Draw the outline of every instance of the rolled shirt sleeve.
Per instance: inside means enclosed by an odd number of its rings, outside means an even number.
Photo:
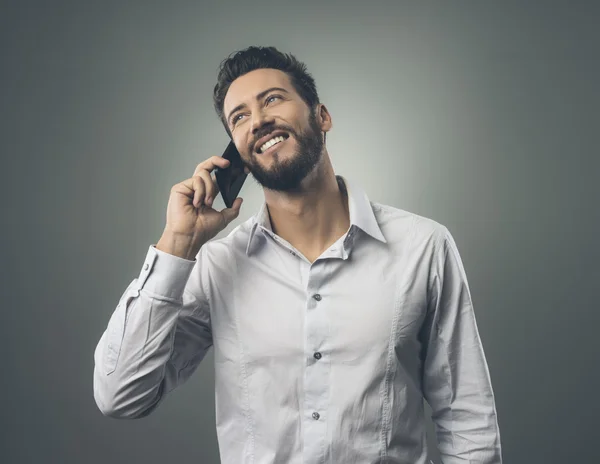
[[[146,416],[158,406],[165,394],[187,380],[199,364],[212,344],[209,303],[202,284],[201,249],[197,260],[187,260],[162,252],[151,244],[138,277],[131,282],[121,297],[94,352],[95,367],[93,381],[94,397],[98,407],[104,415],[119,418],[132,419]]]
[[[423,393],[432,410],[432,417],[435,427],[439,451],[443,464],[498,464],[502,463],[500,436],[490,375],[477,327],[472,301],[464,268],[456,245],[450,232],[445,228],[439,240],[432,274],[427,316],[422,330],[423,344]]]

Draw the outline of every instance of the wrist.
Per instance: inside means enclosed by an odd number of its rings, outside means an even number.
[[[202,240],[197,237],[175,233],[165,230],[155,247],[161,251],[188,260],[195,260],[195,256],[196,256],[203,243]]]

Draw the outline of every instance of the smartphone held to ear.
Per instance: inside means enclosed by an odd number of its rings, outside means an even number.
[[[216,181],[225,204],[226,208],[231,208],[235,199],[238,195],[246,179],[247,175],[244,170],[244,165],[235,144],[231,141],[221,156],[231,162],[227,168],[216,168],[215,173]]]

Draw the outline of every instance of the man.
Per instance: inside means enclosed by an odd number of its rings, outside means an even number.
[[[121,418],[141,418],[151,413],[170,391],[188,380],[212,345],[215,359],[217,430],[221,459],[224,464],[257,463],[428,463],[423,398],[431,405],[443,464],[501,463],[500,438],[490,377],[477,328],[465,272],[454,240],[446,227],[432,220],[395,208],[371,202],[357,184],[334,173],[324,139],[332,124],[331,114],[318,98],[314,81],[301,62],[272,48],[251,47],[223,61],[214,93],[216,111],[241,155],[247,170],[264,188],[265,202],[257,214],[220,240],[210,240],[240,213],[241,197],[221,212],[211,208],[219,189],[210,173],[217,167],[226,168],[228,161],[213,156],[197,166],[194,176],[172,187],[165,229],[156,246],[150,246],[142,270],[125,291],[95,351],[94,396],[104,415]]]

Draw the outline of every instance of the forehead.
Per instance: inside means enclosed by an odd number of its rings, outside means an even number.
[[[280,87],[285,89],[292,93],[296,93],[288,75],[284,72],[276,69],[260,69],[254,70],[235,79],[230,86],[224,100],[224,113],[227,114],[233,108],[240,104],[244,103],[248,104],[255,99],[257,94],[271,87]]]

